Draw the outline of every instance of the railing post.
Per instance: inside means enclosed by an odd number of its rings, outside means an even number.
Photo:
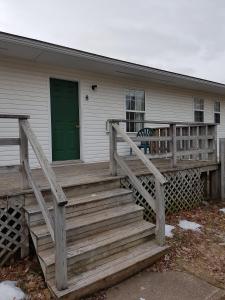
[[[111,175],[116,176],[117,174],[117,163],[115,159],[115,155],[113,154],[117,153],[117,143],[116,139],[117,137],[117,133],[114,127],[112,125],[114,124],[111,122],[109,122],[109,141],[110,163],[110,171]]]
[[[20,148],[20,169],[22,177],[22,189],[27,189],[29,188],[29,184],[27,176],[26,177],[25,162],[29,167],[29,160],[28,143],[28,139],[22,128],[22,123],[24,119],[18,119],[19,125]],[[21,258],[28,256],[29,252],[29,235],[27,226],[25,224],[24,229],[24,239],[23,243],[21,247]],[[24,218],[25,220],[25,215]]]
[[[58,290],[62,290],[67,288],[68,287],[67,276],[67,257],[66,244],[65,213],[65,207],[64,205],[60,206],[54,200],[54,215],[55,213],[54,220],[54,225],[55,233],[54,231],[55,241],[55,276],[56,286]]]
[[[156,201],[156,240],[159,245],[162,246],[165,244],[165,206],[164,189],[164,185],[160,184],[160,182],[156,179],[155,180]]]
[[[22,128],[23,119],[19,119],[19,128],[20,146],[20,159],[21,171],[22,175],[23,189],[25,189],[29,188],[29,185],[28,180],[26,174],[24,163],[26,160],[27,164],[28,165],[29,165],[29,161],[28,144],[28,139]]]
[[[225,138],[220,138],[219,141],[219,152],[220,166],[220,171],[221,189],[221,200],[224,200],[225,198]]]
[[[216,162],[217,162],[217,125],[214,125],[213,128],[213,161]]]
[[[176,167],[177,163],[177,149],[176,132],[176,124],[170,124],[170,131],[171,143],[171,147],[172,157],[171,159],[172,167]]]

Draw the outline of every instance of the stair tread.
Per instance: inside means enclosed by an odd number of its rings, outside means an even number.
[[[68,281],[69,286],[68,289],[60,291],[57,290],[54,283],[54,280],[49,281],[48,283],[51,288],[57,297],[62,297],[69,293],[77,291],[82,288],[104,279],[125,269],[137,263],[149,258],[165,251],[169,246],[164,246],[162,247],[157,245],[155,241],[149,241],[142,244],[121,252],[119,257],[117,256],[113,259],[105,263],[101,265],[96,268],[82,273],[74,276]]]
[[[137,211],[143,210],[143,208],[142,207],[132,203],[128,203],[130,204],[127,204],[116,207],[105,209],[97,212],[85,214],[85,215],[74,217],[66,219],[66,230],[78,228],[84,226],[91,224],[97,223],[108,219],[112,219],[116,217],[124,215]],[[38,237],[49,235],[49,233],[46,224],[41,224],[43,225],[35,225],[30,227],[30,230]]]
[[[95,249],[104,246],[108,245],[114,242],[122,240],[134,235],[139,234],[144,231],[154,229],[155,225],[151,223],[141,220],[142,221],[137,221],[128,225],[123,226],[119,228],[113,229],[96,234],[87,238],[76,241],[71,245],[67,247],[67,257],[69,258]],[[46,265],[47,266],[54,264],[54,257],[55,257],[53,249],[49,249],[40,252],[39,255]]]
[[[88,203],[90,203],[93,201],[100,200],[108,198],[112,198],[118,196],[128,195],[132,193],[132,191],[127,189],[119,188],[115,188],[115,189],[104,191],[97,192],[84,195],[80,196],[67,198],[68,202],[66,206],[66,207]],[[27,205],[24,209],[30,214],[36,213],[41,211],[38,204],[30,204],[32,205]],[[50,209],[54,208],[53,207],[52,202],[46,202],[47,207]]]

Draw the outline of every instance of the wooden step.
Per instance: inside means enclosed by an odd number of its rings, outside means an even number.
[[[144,240],[154,238],[155,229],[155,225],[152,224],[143,220],[136,222],[118,228],[102,232],[87,238],[76,241],[70,246],[68,246],[67,251],[68,275],[75,272],[82,272],[85,270],[98,266],[99,260],[128,248],[132,246],[137,245],[143,242]],[[46,250],[39,253],[39,257],[46,280],[48,280],[54,277],[55,267],[55,260],[54,249],[50,249]]]
[[[161,247],[156,244],[154,240],[153,241],[149,241],[133,247],[127,250],[121,252],[114,255],[110,256],[107,262],[105,261],[96,268],[87,271],[80,274],[76,275],[69,280],[69,288],[61,291],[58,291],[56,288],[53,280],[47,282],[54,295],[59,299],[73,300],[78,299],[83,296],[90,294],[98,290],[111,286],[132,275],[151,264],[165,253],[168,248],[167,246]]]
[[[87,237],[91,235],[118,227],[143,219],[143,208],[135,204],[128,204],[122,205],[115,207],[84,215],[75,217],[76,218],[70,218],[66,220],[67,242],[69,243],[76,240]],[[53,244],[49,233],[46,225],[37,225],[35,226],[31,226],[30,229],[31,235],[37,252],[50,248]]]
[[[112,190],[113,189],[120,188],[120,178],[118,177],[106,177],[105,179],[93,180],[91,176],[90,178],[85,178],[87,179],[80,182],[80,183],[63,185],[62,187],[64,192],[65,192],[67,198],[71,198],[85,195],[99,192],[104,191]],[[34,195],[32,191],[31,191],[24,194],[25,198],[25,206],[34,205],[38,204],[37,203],[37,202]],[[48,202],[52,202],[53,198],[51,190],[48,188],[41,188],[42,193],[47,203]]]
[[[132,191],[126,189],[118,188],[111,190],[98,192],[81,196],[70,198],[68,199],[68,203],[66,206],[66,218],[73,217],[93,212],[128,203],[134,202],[132,194]],[[45,222],[38,204],[32,205],[34,204],[25,206],[25,213],[27,222],[30,226],[39,224],[43,224]],[[47,202],[47,206],[53,216],[53,209],[52,202]]]

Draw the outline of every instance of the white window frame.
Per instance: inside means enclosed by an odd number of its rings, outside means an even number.
[[[193,103],[194,115],[194,122],[200,123],[204,123],[205,117],[205,112],[204,107],[205,109],[205,103],[204,98],[198,97],[194,97]],[[195,118],[195,112],[203,112],[203,120],[201,121],[196,121]],[[196,108],[196,101],[202,101],[203,103],[203,108]]]
[[[221,108],[220,105],[221,107],[220,103],[222,103],[218,100],[215,100],[214,103],[214,123],[219,124],[221,123]],[[217,115],[219,115],[219,122],[216,122],[215,117]],[[219,103],[219,109],[217,112],[215,105],[216,107],[216,103]]]
[[[126,118],[127,113],[136,113],[143,114],[144,118],[142,119],[145,120],[146,106],[145,95],[145,91],[142,89],[137,89],[133,88],[135,89],[126,89],[125,92],[125,117],[127,121],[127,116]],[[126,97],[128,93],[130,93],[131,92],[143,92],[144,96],[144,110],[135,110],[127,109]],[[134,134],[138,132],[139,131],[127,131],[127,122],[126,124],[126,132],[129,133]],[[142,128],[144,128],[144,122],[142,125]],[[129,122],[132,123],[132,121]]]

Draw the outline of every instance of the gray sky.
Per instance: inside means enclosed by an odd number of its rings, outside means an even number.
[[[0,30],[67,46],[133,62],[217,81],[225,83],[225,0],[219,0],[87,0],[6,0],[0,0]]]

